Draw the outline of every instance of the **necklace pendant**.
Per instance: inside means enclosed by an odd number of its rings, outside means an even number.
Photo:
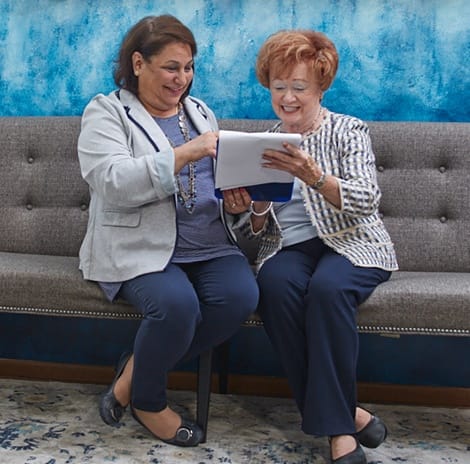
[[[188,214],[192,215],[194,211],[194,207],[195,207],[194,203],[189,204],[191,205],[185,205],[185,208]]]
[[[184,198],[180,193],[177,193],[177,197],[178,201],[188,214],[193,214],[195,206],[195,199],[190,199],[190,201],[187,200],[189,200],[188,198]]]

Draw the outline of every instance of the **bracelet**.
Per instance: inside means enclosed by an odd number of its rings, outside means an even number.
[[[326,181],[326,176],[325,172],[322,172],[322,173],[318,180],[309,186],[312,188],[316,190],[317,190],[323,187]]]
[[[272,200],[264,211],[260,212],[256,212],[253,207],[254,202],[252,200],[250,206],[250,211],[254,216],[259,217],[266,215],[271,209],[273,204]]]

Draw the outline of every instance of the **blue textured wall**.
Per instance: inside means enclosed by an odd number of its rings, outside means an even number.
[[[254,62],[258,48],[268,35],[282,28],[313,28],[327,33],[336,44],[340,53],[340,67],[337,79],[325,98],[325,104],[335,111],[346,112],[370,120],[470,121],[470,87],[469,83],[470,41],[470,2],[466,0],[259,0],[178,0],[166,1],[114,0],[0,0],[0,116],[43,115],[79,115],[93,94],[113,90],[112,63],[123,35],[131,25],[145,15],[167,13],[176,15],[193,30],[199,46],[193,94],[206,100],[220,117],[273,118],[267,91],[257,84],[254,74]]]

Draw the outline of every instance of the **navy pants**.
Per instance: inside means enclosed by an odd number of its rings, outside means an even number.
[[[331,436],[343,434],[353,434],[355,430],[354,420],[356,404],[356,371],[359,348],[356,315],[359,304],[366,300],[378,284],[389,279],[391,273],[377,268],[364,268],[355,266],[328,247],[318,237],[283,249],[262,266],[258,275],[260,294],[259,312],[264,322],[267,333],[280,357],[302,418],[302,429],[305,433],[320,436]]]
[[[134,346],[134,366],[131,399],[133,407],[142,410],[159,412],[167,406],[166,390],[167,386],[167,374],[181,361],[188,360],[228,339],[237,331],[244,320],[256,309],[259,293],[255,278],[246,258],[239,255],[231,255],[211,260],[186,264],[171,264],[163,271],[142,275],[124,283],[119,295],[142,312],[143,318],[136,335]]]

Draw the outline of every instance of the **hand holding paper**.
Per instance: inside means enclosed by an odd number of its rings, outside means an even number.
[[[299,147],[301,139],[301,134],[283,133],[257,132],[256,133],[220,130],[219,135],[215,179],[216,195],[221,197],[221,190],[243,187],[248,190],[253,200],[258,201],[288,201],[291,197],[294,178],[291,174],[283,171],[263,167],[263,152],[267,149],[284,151],[282,143],[287,142]]]

